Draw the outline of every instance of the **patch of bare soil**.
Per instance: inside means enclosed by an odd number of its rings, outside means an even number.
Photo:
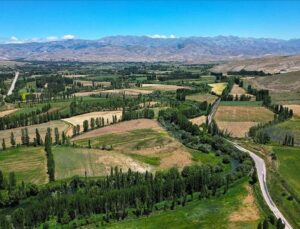
[[[293,110],[293,115],[299,117],[300,117],[300,105],[284,105],[284,107],[288,107],[288,108]]]
[[[13,113],[17,111],[19,109],[12,109],[10,110],[0,111],[0,117],[3,117]]]
[[[231,134],[232,137],[242,138],[246,136],[250,128],[258,124],[257,122],[231,122],[221,121],[217,121],[217,123],[218,127],[222,130],[226,130],[227,132]]]
[[[159,84],[142,84],[143,89],[144,88],[148,88],[154,90],[161,90],[170,91],[174,90],[176,91],[178,89],[190,89],[190,87],[184,86],[171,85]]]
[[[246,188],[247,192],[247,196],[243,199],[241,206],[229,216],[229,221],[232,222],[237,222],[254,221],[259,219],[260,218],[259,213],[259,211],[254,198],[252,189],[247,184]]]
[[[188,120],[190,121],[194,124],[199,125],[201,125],[207,122],[206,121],[207,116],[203,115],[204,116],[201,116],[190,119]]]

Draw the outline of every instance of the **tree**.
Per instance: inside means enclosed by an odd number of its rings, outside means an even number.
[[[9,175],[9,185],[12,189],[13,188],[16,186],[16,177],[14,172],[10,172]]]
[[[80,125],[78,123],[76,126],[76,132],[78,136],[80,133]]]
[[[88,120],[84,120],[83,123],[83,131],[86,132],[87,132],[89,127]]]
[[[15,136],[14,138],[14,134],[15,133],[11,132],[11,145],[14,147],[16,145]]]
[[[35,131],[36,137],[36,141],[37,145],[41,145],[41,137],[38,129],[37,127]]]
[[[73,126],[73,136],[76,136],[77,135],[76,128],[77,127]]]
[[[5,150],[6,150],[6,148],[5,139],[3,137],[2,142],[2,149]]]
[[[267,219],[266,218],[263,222],[263,229],[268,229],[269,228],[269,224]]]
[[[59,135],[59,131],[57,127],[55,129],[55,143],[57,146],[60,142],[59,141],[60,136]]]
[[[25,218],[24,210],[23,208],[19,208],[15,210],[12,214],[11,219],[14,226],[14,228],[18,229],[22,229],[24,228],[24,224]]]
[[[3,179],[5,179],[2,171],[0,169],[0,189],[4,189],[5,187],[5,180]]]
[[[93,118],[92,117],[90,123],[91,129],[94,129],[95,127],[95,119]]]
[[[45,138],[45,148],[47,160],[47,167],[49,179],[50,182],[55,181],[55,164],[52,152],[51,143],[51,137],[49,136],[49,132],[47,132]]]

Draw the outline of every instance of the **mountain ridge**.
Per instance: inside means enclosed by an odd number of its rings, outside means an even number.
[[[235,60],[259,57],[271,55],[295,55],[300,54],[300,39],[294,39],[286,40],[270,38],[245,38],[233,36],[199,37],[163,38],[152,38],[148,36],[129,36],[110,36],[95,40],[75,39],[63,40],[47,42],[35,42],[16,44],[0,44],[0,58],[6,60],[24,60],[31,61],[35,60],[42,61],[81,61],[110,62],[126,62],[130,61],[135,62],[145,61],[146,62],[169,61],[199,63],[210,61]]]

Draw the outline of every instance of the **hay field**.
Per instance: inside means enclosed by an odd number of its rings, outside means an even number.
[[[175,166],[181,168],[191,163],[192,161],[192,157],[187,149],[180,143],[172,137],[159,125],[157,121],[146,119],[140,119],[136,120],[132,120],[124,122],[91,131],[78,136],[72,139],[75,144],[86,147],[88,146],[88,141],[90,140],[92,148],[101,148],[102,146],[109,145],[113,147],[113,152],[120,153],[129,156],[134,159],[156,167],[160,169],[169,168]]]
[[[3,117],[13,113],[17,111],[19,109],[12,109],[10,110],[0,111],[0,117]]]
[[[231,134],[231,136],[240,138],[245,137],[250,127],[257,125],[259,123],[264,123],[273,120],[273,113],[269,110],[263,107],[257,106],[258,107],[252,106],[219,106],[219,107],[216,113],[215,118],[220,129],[225,130]]]
[[[71,117],[70,118],[62,119],[63,121],[72,125],[73,126],[81,125],[80,126],[81,133],[83,130],[83,121],[87,119],[90,125],[90,123],[91,118],[104,118],[105,123],[106,125],[112,123],[112,118],[113,116],[117,116],[117,119],[120,120],[122,115],[122,111],[118,110],[114,110],[116,111],[106,111],[92,112],[84,114]],[[68,132],[68,136],[69,135],[73,133]],[[108,123],[107,121],[108,119]]]
[[[45,123],[27,126],[25,127],[21,127],[5,130],[1,130],[0,133],[0,140],[5,139],[6,146],[9,147],[11,146],[10,140],[11,132],[13,132],[15,137],[16,141],[17,144],[21,144],[21,129],[27,128],[29,133],[30,141],[32,142],[35,137],[35,131],[37,127],[42,138],[43,140],[46,133],[48,127],[52,128],[52,134],[54,134],[54,128],[57,127],[60,133],[63,131],[67,132],[71,125],[62,121],[58,120],[55,121],[52,121]]]
[[[98,95],[104,90],[92,90],[94,91],[79,92],[74,93],[73,95],[77,97],[81,97],[93,95]]]
[[[224,89],[226,88],[227,84],[228,83],[215,83],[211,84],[207,84],[212,87],[212,92],[213,92],[218,95],[221,95]]]
[[[45,152],[43,147],[20,147],[18,148],[11,148],[4,151],[0,153],[0,167],[5,176],[8,176],[8,172],[15,172],[17,181],[17,183],[21,183],[23,180],[25,183],[44,184],[48,182],[48,177],[46,173],[46,159]]]
[[[206,118],[208,117],[204,115],[202,116],[201,116],[190,119],[188,120],[190,121],[194,124],[199,125],[205,124],[206,122]]]
[[[288,108],[293,110],[293,113],[295,117],[300,117],[300,105],[290,104],[292,105],[284,105],[285,107],[289,107]]]
[[[190,89],[190,87],[184,86],[171,85],[161,84],[142,84],[142,88],[144,89],[153,90],[170,91],[177,91],[175,90],[183,88],[187,89]]]
[[[100,92],[103,94],[121,94],[137,96],[140,94],[151,94],[153,91],[154,90],[150,88],[149,90],[145,90],[138,88],[129,88],[127,89],[119,89],[105,90]]]
[[[210,104],[214,103],[215,101],[218,97],[214,95],[207,93],[198,93],[194,94],[186,96],[186,99],[189,100],[200,102],[202,102],[206,101]]]

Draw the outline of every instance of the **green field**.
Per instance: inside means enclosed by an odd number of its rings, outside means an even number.
[[[256,228],[259,221],[263,218],[264,214],[262,211],[258,210],[255,217],[246,218],[252,213],[253,208],[244,206],[244,200],[248,194],[248,189],[246,189],[247,183],[245,179],[233,185],[225,195],[211,199],[203,200],[198,200],[195,196],[193,201],[187,203],[185,207],[178,206],[173,210],[162,211],[162,210],[154,212],[150,216],[137,218],[132,215],[127,219],[123,221],[110,223],[111,224],[105,224],[100,227],[117,229],[134,228],[141,228],[154,229],[163,227],[167,229],[170,228],[212,228],[212,224],[216,228],[241,228],[252,229]],[[231,213],[241,211],[243,212],[248,210],[248,215],[240,218],[239,220],[235,221],[231,219]],[[84,227],[86,228],[94,228],[98,225],[101,225],[101,216],[94,216],[90,219],[96,223]],[[258,201],[254,200],[255,206]],[[55,228],[54,225],[49,228]]]
[[[271,140],[277,143],[282,143],[287,133],[288,134],[292,134],[294,137],[295,144],[300,144],[300,119],[298,118],[293,118],[275,125],[270,127],[265,128],[264,130],[271,138]]]
[[[262,106],[262,101],[222,101],[221,100],[220,105],[225,106],[254,106],[254,107],[258,106]]]
[[[4,174],[4,175],[8,175],[9,172],[15,172],[18,183],[22,182],[29,183],[42,184],[47,183],[48,178],[46,172],[46,158],[45,153],[43,147],[22,147],[18,148],[13,148],[5,150],[0,153],[0,168]]]
[[[187,100],[191,100],[199,102],[203,102],[206,101],[211,104],[214,103],[214,102],[218,97],[214,95],[207,93],[203,94],[205,93],[198,93],[190,95],[189,94],[186,98]]]

